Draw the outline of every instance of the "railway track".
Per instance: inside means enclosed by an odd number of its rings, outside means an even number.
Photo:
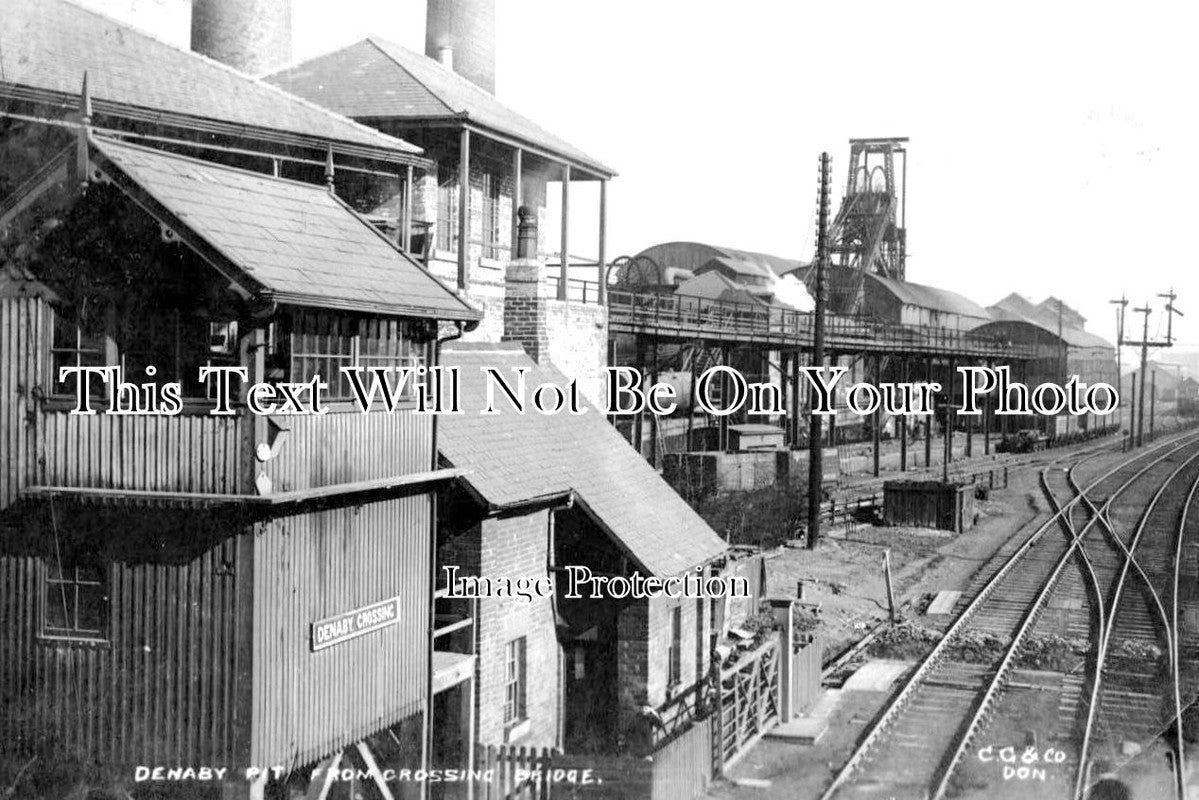
[[[1164,652],[1173,652],[1172,618],[1162,594],[1136,558],[1137,549],[1152,539],[1145,536],[1154,508],[1168,509],[1173,503],[1166,490],[1190,464],[1199,470],[1199,435],[1189,434],[1140,452],[1110,468],[1086,465],[1098,454],[1089,454],[1067,469],[1060,467],[1065,455],[1041,469],[1041,484],[1054,513],[989,575],[982,575],[952,626],[905,680],[903,685],[863,734],[851,756],[822,797],[826,798],[940,798],[961,793],[954,780],[968,747],[995,717],[1006,714],[1004,689],[1019,666],[1022,649],[1050,604],[1064,613],[1067,629],[1076,639],[1086,639],[1092,662],[1085,671],[1063,676],[1054,734],[1063,738],[1077,732],[1106,749],[1107,739],[1087,733],[1118,722],[1121,697],[1116,657],[1107,663],[1108,646],[1114,641],[1153,642]],[[1145,486],[1161,486],[1135,526],[1110,525],[1112,509],[1136,508]],[[1074,780],[1059,782],[1063,798],[1080,795],[1086,781],[1086,752],[1081,752],[1061,768],[1074,772]],[[976,651],[969,660],[955,657],[955,648],[970,637],[982,637],[993,645],[981,658]],[[1163,715],[1145,712],[1146,730],[1160,727]]]

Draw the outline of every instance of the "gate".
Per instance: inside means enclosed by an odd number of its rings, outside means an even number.
[[[714,772],[718,774],[737,759],[779,720],[780,668],[780,634],[776,632],[758,646],[739,658],[730,666],[720,668],[720,681],[717,693],[713,744]]]

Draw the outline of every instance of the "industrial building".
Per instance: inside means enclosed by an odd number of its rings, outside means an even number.
[[[494,0],[429,0],[423,55],[376,36],[293,65],[287,0],[195,0],[190,21],[193,51],[181,50],[66,0],[0,0],[0,466],[0,767],[54,759],[74,786],[125,792],[136,764],[188,763],[271,768],[212,792],[231,798],[478,797],[490,779],[445,783],[383,780],[381,769],[473,770],[500,757],[517,766],[608,759],[614,799],[675,781],[678,797],[692,800],[723,761],[745,752],[773,719],[788,716],[804,647],[808,680],[819,684],[820,644],[738,630],[764,599],[759,561],[743,560],[657,473],[666,452],[777,450],[787,458],[808,445],[799,367],[813,363],[813,270],[803,261],[697,242],[665,242],[615,260],[606,251],[606,188],[615,171],[495,99]],[[1022,377],[1105,379],[1113,351],[1058,302],[1052,312],[1007,300],[987,310],[957,293],[906,281],[905,139],[853,140],[846,199],[834,225],[826,363],[850,366],[852,379],[950,379],[955,364],[1015,362]],[[466,408],[483,406],[481,367],[524,371],[528,382],[579,380],[588,414],[417,415],[415,389],[396,412],[358,413],[339,367],[458,366]],[[567,564],[622,578],[755,573],[754,595],[743,603],[671,598],[456,597],[445,570],[475,579],[558,578]],[[243,368],[249,382],[293,386],[320,376],[330,383],[328,415],[251,414],[244,382],[235,385],[228,414],[214,415],[221,387],[195,380],[199,368]],[[702,419],[693,410],[695,376],[708,365],[727,365],[781,388],[783,414]],[[606,365],[634,365],[646,380],[673,380],[683,399],[678,415],[602,418],[600,374]],[[89,377],[98,405],[128,413],[180,380],[179,414],[73,413],[77,384],[58,380],[68,367],[118,367],[139,389],[120,390]],[[866,437],[892,435],[930,447],[934,418],[905,426],[873,418],[831,427],[828,444]],[[598,239],[582,245],[569,239],[572,185],[598,185]],[[546,231],[558,227],[560,251],[547,253]],[[549,219],[549,193],[557,187],[561,217]],[[336,786],[339,767],[360,774]]]

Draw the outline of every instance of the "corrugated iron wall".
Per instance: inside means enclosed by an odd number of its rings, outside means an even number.
[[[109,567],[110,628],[108,641],[96,643],[68,642],[40,638],[42,575],[48,555],[0,555],[0,708],[0,735],[10,748],[46,735],[58,737],[60,753],[76,753],[115,765],[167,763],[220,764],[244,762],[249,738],[237,707],[247,704],[249,663],[248,589],[252,576],[252,543],[232,530],[225,539],[184,563],[112,563]]]
[[[279,418],[291,429],[281,435],[276,456],[266,463],[264,470],[271,479],[274,491],[300,490],[326,485],[427,471],[431,468],[433,440],[431,416],[402,411],[390,414],[376,412],[365,414],[352,410],[329,413],[320,417],[305,416]]]
[[[12,504],[23,486],[33,459],[33,428],[24,423],[31,409],[30,390],[36,386],[44,386],[43,353],[47,352],[49,309],[42,299],[26,296],[0,297],[0,513]]]
[[[295,515],[264,523],[255,541],[253,761],[259,764],[303,765],[421,710],[425,691],[430,579],[432,497],[423,491],[410,497],[367,503],[360,506]],[[286,418],[289,430],[264,468],[278,491],[427,471],[432,461],[432,417],[408,412],[363,414],[350,410],[316,417]],[[394,625],[314,653],[310,649],[310,623],[392,597],[400,597],[400,620]]]
[[[431,499],[424,495],[284,518],[267,523],[255,540],[256,579],[254,592],[253,763],[291,766],[309,763],[422,709],[425,685],[430,588],[428,570]],[[401,615],[396,624],[316,652],[310,650],[310,623],[398,595]]]
[[[244,416],[211,416],[206,413],[160,416],[73,415],[64,410],[42,412],[37,444],[38,457],[42,462],[35,481],[41,485],[213,493],[237,493],[243,490],[241,482],[246,444],[241,439],[247,421]]]

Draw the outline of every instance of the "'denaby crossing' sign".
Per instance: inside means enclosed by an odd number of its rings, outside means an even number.
[[[399,617],[399,598],[390,599],[311,623],[311,650],[315,652],[341,643],[361,635],[382,629],[396,623]]]

